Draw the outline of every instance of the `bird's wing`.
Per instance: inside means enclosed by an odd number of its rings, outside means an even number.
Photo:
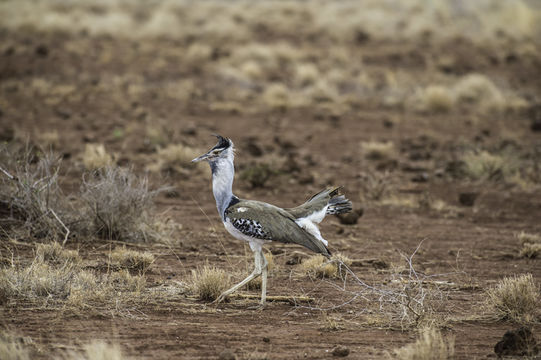
[[[294,216],[285,210],[263,202],[246,200],[243,200],[230,207],[225,211],[225,218],[230,221],[234,227],[245,235],[261,239],[270,240],[286,243],[293,243],[301,245],[315,252],[329,256],[330,252],[323,243],[297,224]]]

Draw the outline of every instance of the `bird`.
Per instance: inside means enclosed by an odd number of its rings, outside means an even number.
[[[228,138],[215,134],[218,140],[217,144],[204,154],[192,160],[192,162],[208,161],[212,175],[212,189],[218,212],[225,228],[233,237],[247,242],[254,254],[255,269],[242,281],[222,293],[214,302],[219,303],[227,297],[257,277],[262,276],[260,307],[265,306],[266,298],[268,263],[263,254],[263,245],[272,241],[297,244],[305,247],[328,258],[332,255],[328,248],[328,242],[323,238],[317,225],[329,214],[341,214],[352,210],[352,203],[340,191],[342,187],[332,187],[324,189],[311,197],[302,205],[292,208],[283,208],[261,201],[242,199],[233,194],[233,184],[235,173],[234,164],[235,150],[234,143]]]

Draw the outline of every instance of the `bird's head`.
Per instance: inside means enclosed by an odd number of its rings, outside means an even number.
[[[219,135],[215,135],[218,139],[218,143],[206,153],[192,160],[192,162],[197,162],[205,160],[211,163],[220,159],[225,159],[232,158],[233,154],[234,146],[233,142],[229,139]]]

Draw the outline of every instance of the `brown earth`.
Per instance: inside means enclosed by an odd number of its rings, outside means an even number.
[[[411,254],[422,241],[413,263],[419,271],[459,285],[446,289],[436,315],[445,318],[444,334],[455,336],[457,358],[495,358],[493,348],[507,330],[519,326],[510,322],[482,320],[484,291],[504,276],[531,272],[538,283],[541,279],[539,260],[519,258],[516,232],[541,233],[541,198],[538,186],[531,191],[503,182],[471,182],[449,176],[446,169],[456,149],[465,144],[491,149],[510,144],[524,154],[540,145],[540,133],[531,132],[529,118],[522,112],[508,112],[476,122],[470,112],[422,113],[384,107],[369,101],[338,115],[314,107],[276,110],[261,108],[249,113],[209,110],[210,97],[183,102],[164,97],[162,83],[191,76],[203,90],[213,87],[212,77],[185,72],[164,50],[185,46],[168,39],[123,40],[107,36],[3,30],[0,34],[0,121],[3,139],[38,139],[40,134],[56,130],[60,137],[54,148],[63,155],[65,172],[61,180],[67,193],[78,189],[82,173],[81,158],[85,143],[104,143],[120,165],[133,165],[141,175],[155,152],[142,130],[149,123],[165,127],[169,143],[178,143],[204,150],[215,144],[211,132],[230,137],[238,147],[236,164],[239,173],[259,160],[250,144],[256,144],[265,154],[263,158],[294,159],[295,166],[271,176],[264,187],[254,188],[238,174],[234,189],[240,197],[267,201],[283,207],[295,206],[328,184],[341,185],[356,208],[364,207],[364,214],[355,225],[343,225],[334,217],[326,219],[321,228],[332,249],[354,259],[378,259],[393,266],[389,269],[378,269],[366,262],[356,261],[351,269],[362,279],[377,287],[401,261],[400,253]],[[146,303],[137,302],[117,313],[100,308],[77,312],[22,303],[1,307],[0,322],[11,331],[32,339],[33,358],[47,358],[61,349],[77,348],[95,338],[119,343],[128,355],[151,359],[217,358],[225,350],[231,350],[238,358],[313,359],[332,358],[331,349],[340,344],[350,349],[349,359],[377,359],[416,339],[416,330],[391,323],[372,322],[377,307],[361,298],[327,313],[338,320],[341,329],[326,332],[320,309],[339,305],[349,299],[347,293],[338,289],[341,280],[322,281],[299,274],[298,266],[285,264],[294,251],[309,252],[295,246],[269,245],[278,267],[269,279],[268,295],[306,295],[317,299],[312,309],[285,303],[270,302],[264,310],[249,310],[257,301],[232,298],[230,302],[215,306],[181,294]],[[174,246],[151,244],[127,244],[153,253],[158,257],[147,274],[147,288],[161,288],[188,281],[191,270],[206,262],[234,272],[237,280],[251,267],[249,248],[226,233],[215,210],[208,175],[187,165],[185,173],[151,174],[152,185],[167,183],[176,187],[176,196],[159,196],[156,210],[182,225]],[[369,41],[359,44],[359,52],[371,55],[364,62],[373,68],[398,67],[413,74],[427,71],[426,61],[439,55],[461,53],[457,72],[477,71],[503,79],[527,92],[539,93],[540,57],[531,62],[493,60],[498,54],[463,40],[442,45]],[[372,171],[373,162],[361,156],[360,142],[374,139],[392,141],[399,150],[396,163],[382,165],[392,173],[396,194],[413,197],[414,206],[362,201],[364,173]],[[112,243],[102,240],[68,242],[68,248],[78,248],[85,259],[105,257]],[[74,87],[54,94],[47,87],[37,92],[30,84],[38,78]],[[11,244],[2,239],[17,258],[32,259],[33,249],[30,243]],[[144,94],[136,100],[130,99],[130,84],[114,80],[119,76],[141,80]],[[461,206],[458,194],[465,192],[480,193],[473,206]],[[443,210],[429,205],[437,199],[446,202]],[[534,335],[541,339],[539,322],[533,326]],[[425,181],[411,181],[425,172]],[[161,66],[153,66],[155,59],[162,59]]]

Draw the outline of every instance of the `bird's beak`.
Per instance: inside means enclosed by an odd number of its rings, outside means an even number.
[[[204,154],[198,157],[193,159],[193,160],[190,161],[192,162],[199,162],[205,160],[209,157],[209,153],[205,153],[207,154]]]

